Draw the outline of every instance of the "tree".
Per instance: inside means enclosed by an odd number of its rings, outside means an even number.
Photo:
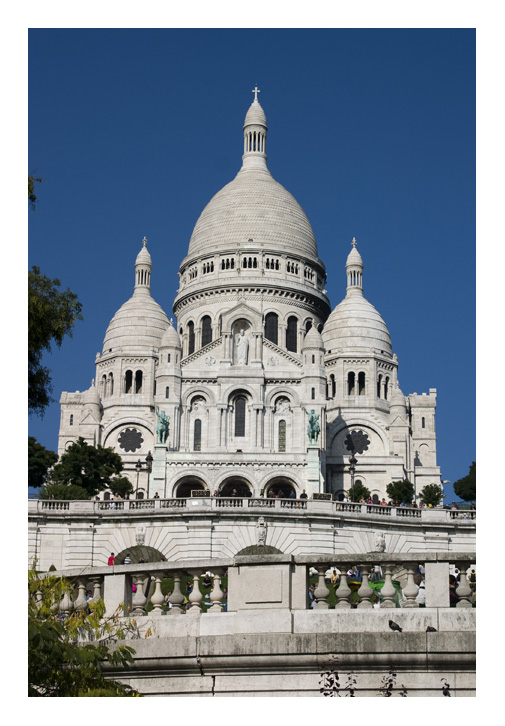
[[[133,491],[133,486],[130,480],[125,476],[120,476],[112,478],[111,482],[110,487],[113,493],[118,495],[124,498],[126,494],[131,494]]]
[[[474,460],[469,469],[469,474],[455,482],[453,486],[455,494],[465,501],[475,501],[476,497],[476,463]]]
[[[77,441],[71,444],[54,467],[52,474],[52,482],[60,484],[72,484],[84,488],[90,497],[107,488],[113,489],[114,477],[118,476],[122,470],[123,464],[121,457],[110,448],[106,448],[99,445],[95,447],[87,444],[81,436]]]
[[[130,696],[139,696],[140,694],[121,682],[104,678],[100,665],[105,661],[126,669],[133,661],[134,650],[129,646],[121,645],[112,650],[102,641],[113,636],[120,639],[125,638],[125,629],[119,622],[117,616],[104,620],[105,607],[101,599],[88,601],[84,608],[73,611],[64,619],[57,610],[63,596],[73,596],[73,586],[66,579],[48,575],[41,577],[32,569],[29,573],[28,584],[29,593],[28,614],[28,697]]]
[[[28,200],[32,209],[35,210],[35,203],[37,199],[34,191],[36,182],[39,183],[43,181],[42,178],[36,178],[30,174],[28,177]]]
[[[414,497],[415,490],[413,485],[409,480],[405,479],[400,481],[394,481],[387,485],[386,489],[388,496],[397,507],[402,503],[411,503]]]
[[[351,502],[358,502],[362,499],[368,500],[370,496],[370,490],[364,486],[361,482],[357,481],[349,490],[349,498]]]
[[[70,501],[68,500],[86,500],[90,499],[90,493],[84,488],[74,484],[65,484],[50,482],[44,485],[40,490],[39,495],[40,498],[45,500],[53,498],[56,500]]]
[[[45,483],[48,470],[51,466],[57,462],[58,458],[57,454],[53,451],[46,448],[36,441],[34,437],[28,436],[28,485],[32,487],[40,487]]]
[[[69,290],[63,291],[58,289],[61,283],[58,279],[50,279],[40,273],[40,269],[34,265],[29,273],[28,304],[28,399],[30,412],[41,415],[52,400],[50,396],[52,389],[50,370],[42,365],[42,355],[45,350],[50,351],[52,343],[61,346],[65,335],[72,336],[72,328],[77,320],[82,320],[81,305],[76,295]]]
[[[440,505],[445,495],[443,493],[443,487],[438,484],[431,484],[424,486],[420,494],[420,498],[424,505],[429,506],[436,507]]]

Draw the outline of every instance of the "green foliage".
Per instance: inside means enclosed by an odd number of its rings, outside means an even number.
[[[420,498],[423,504],[427,506],[431,504],[432,507],[436,507],[440,505],[445,495],[443,493],[443,487],[438,484],[431,484],[424,486],[420,494]]]
[[[116,476],[111,481],[110,487],[113,493],[118,495],[124,498],[126,494],[130,494],[133,492],[133,488],[132,484],[128,478],[124,476]]]
[[[413,500],[415,492],[413,484],[409,480],[405,479],[400,481],[395,481],[387,485],[386,489],[388,496],[397,507],[402,503],[410,505]]]
[[[28,399],[30,412],[41,415],[52,400],[50,396],[52,389],[50,370],[42,365],[42,355],[45,350],[50,351],[53,342],[61,346],[65,335],[71,336],[73,325],[78,320],[82,320],[81,305],[76,295],[69,290],[63,291],[59,290],[60,283],[58,279],[51,280],[40,273],[40,269],[34,266],[29,272],[28,301]]]
[[[112,650],[99,640],[114,635],[120,638],[123,634],[119,629],[114,618],[104,622],[104,605],[102,600],[89,601],[87,609],[73,612],[65,619],[58,618],[58,605],[65,594],[72,594],[74,588],[66,579],[48,575],[41,577],[31,569],[28,580],[29,599],[28,606],[28,697],[75,697],[96,695],[109,696],[136,696],[140,695],[129,687],[117,681],[106,679],[100,668],[104,660],[126,669],[133,661],[134,649],[123,644]],[[94,639],[93,642],[85,642],[85,638]]]
[[[467,476],[462,478],[455,482],[453,486],[455,494],[465,501],[476,501],[476,462],[474,461],[471,465]]]
[[[68,500],[86,500],[90,499],[90,495],[87,490],[80,486],[72,484],[65,484],[49,482],[40,489],[39,496],[40,498],[45,500],[53,498],[56,500],[70,501]]]
[[[54,467],[52,474],[52,482],[62,484],[73,484],[85,489],[90,497],[107,488],[113,488],[114,477],[118,476],[122,470],[123,464],[121,457],[111,449],[100,446],[94,447],[87,444],[81,436],[77,441],[71,444]]]
[[[38,443],[34,437],[28,436],[28,486],[35,487],[40,487],[45,483],[48,469],[55,464],[58,459],[57,454]]]
[[[370,496],[370,490],[364,486],[361,482],[356,482],[353,487],[349,489],[348,495],[351,502],[358,502],[362,499],[367,500]]]
[[[35,203],[37,199],[35,192],[35,182],[40,183],[44,180],[41,178],[36,178],[30,174],[28,177],[28,200],[31,208],[35,211]]]

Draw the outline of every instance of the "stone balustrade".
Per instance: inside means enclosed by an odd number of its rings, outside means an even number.
[[[225,596],[221,583],[223,576],[227,577],[227,614],[263,610],[278,612],[308,610],[313,613],[331,609],[328,601],[332,585],[327,580],[327,570],[337,568],[340,573],[335,592],[336,597],[335,612],[359,612],[372,610],[375,593],[371,586],[372,574],[377,567],[381,568],[383,582],[380,592],[380,610],[402,609],[408,611],[420,608],[417,599],[419,589],[414,577],[416,567],[421,563],[425,566],[425,609],[450,609],[449,578],[451,565],[460,571],[457,593],[459,600],[455,606],[458,611],[471,609],[473,593],[466,578],[466,571],[475,564],[475,553],[438,553],[429,552],[392,556],[385,553],[374,553],[330,559],[326,556],[260,555],[238,555],[233,558],[223,559],[146,563],[89,568],[50,573],[63,576],[75,583],[75,598],[64,597],[59,605],[60,613],[68,614],[74,609],[85,608],[87,603],[85,594],[91,590],[94,598],[103,597],[108,616],[122,607],[125,615],[146,616],[149,609],[151,618],[164,615],[171,617],[183,615],[190,617],[225,613]],[[162,587],[163,579],[172,577],[173,585],[170,598],[171,608],[167,610]],[[212,586],[205,597],[198,585],[205,572],[211,572]],[[317,571],[317,585],[314,591],[315,605],[309,599],[310,574]],[[361,582],[357,583],[345,574],[355,564],[361,571]],[[193,580],[193,588],[186,601],[180,585],[189,578]],[[401,583],[401,599],[397,597],[398,587],[394,583]]]
[[[283,499],[227,497],[204,497],[198,498],[155,499],[108,501],[100,500],[74,501],[45,500],[29,499],[29,514],[45,513],[52,514],[111,515],[128,512],[152,511],[160,514],[183,510],[195,511],[195,509],[230,510],[237,509],[256,515],[258,509],[279,511],[288,510],[290,515],[300,513],[314,513],[366,519],[381,518],[392,520],[407,519],[430,522],[449,522],[454,520],[475,522],[476,510],[449,510],[441,508],[425,508],[397,507],[356,503],[348,503],[315,499]]]

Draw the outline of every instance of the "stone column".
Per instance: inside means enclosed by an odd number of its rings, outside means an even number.
[[[414,579],[414,567],[411,565],[406,566],[407,572],[407,584],[403,591],[403,594],[407,601],[403,605],[404,608],[414,608],[418,607],[418,603],[416,602],[416,598],[419,591],[419,587],[415,584]]]
[[[169,615],[173,616],[177,615],[181,615],[184,610],[183,605],[184,601],[184,597],[181,591],[181,572],[174,572],[173,574],[174,584],[172,593],[170,597],[170,601],[172,604],[172,608],[169,609]]]
[[[464,563],[460,565],[460,584],[456,589],[456,593],[460,599],[455,608],[472,608],[471,598],[472,592],[467,580],[467,570],[471,563]]]
[[[360,568],[362,571],[362,583],[357,593],[360,598],[360,601],[358,605],[358,609],[371,609],[373,606],[371,600],[370,600],[373,595],[373,590],[369,584],[369,566],[363,566],[363,564]]]
[[[396,594],[396,590],[392,583],[392,572],[393,566],[389,564],[385,564],[383,568],[384,570],[384,579],[385,581],[380,593],[384,601],[381,605],[381,608],[395,608],[396,606],[394,599]]]
[[[151,602],[153,606],[153,615],[157,616],[161,616],[162,612],[162,606],[164,602],[164,597],[161,589],[162,575],[154,575],[155,583],[155,590],[151,598]]]
[[[316,604],[314,605],[313,609],[328,609],[329,607],[327,600],[330,592],[325,582],[325,573],[327,569],[327,566],[317,566],[318,574],[318,584],[314,592],[314,596],[316,600]]]

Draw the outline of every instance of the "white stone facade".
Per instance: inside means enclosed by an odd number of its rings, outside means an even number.
[[[199,217],[179,271],[180,283],[173,305],[176,327],[150,295],[152,263],[145,241],[135,263],[135,283],[132,297],[116,312],[105,334],[103,349],[96,357],[96,378],[88,392],[62,393],[58,454],[81,435],[89,443],[112,447],[124,458],[125,472],[141,495],[165,498],[187,496],[193,488],[258,497],[272,490],[287,494],[330,492],[337,496],[350,488],[348,434],[359,431],[365,448],[357,454],[356,478],[378,498],[386,495],[386,486],[393,480],[410,478],[418,494],[427,483],[441,483],[436,458],[435,415],[436,393],[403,395],[398,384],[398,364],[384,320],[363,295],[363,262],[354,242],[346,264],[347,288],[344,300],[332,311],[325,293],[326,272],[308,219],[292,195],[273,179],[266,164],[266,118],[256,96],[245,118],[243,165],[236,177],[212,198]],[[170,420],[167,442],[161,443],[155,429],[162,411]],[[307,427],[311,410],[318,419],[320,430],[316,441],[309,441]],[[149,451],[155,456],[150,474],[143,463]],[[139,459],[144,465],[138,472],[135,466]]]

